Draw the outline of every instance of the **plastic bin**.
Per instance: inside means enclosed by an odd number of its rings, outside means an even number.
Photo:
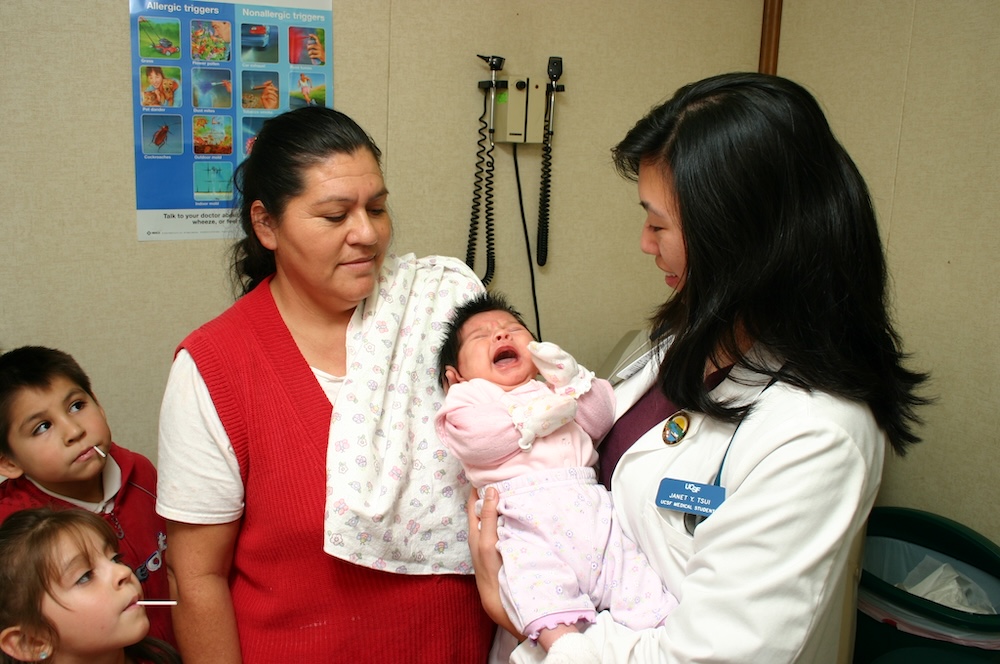
[[[1000,611],[1000,547],[969,528],[947,518],[918,510],[894,507],[876,507],[869,518],[858,598],[858,609],[854,664],[889,664],[893,662],[1000,662],[1000,615],[959,610],[924,598],[897,587],[927,555],[950,566],[981,589],[994,612]]]

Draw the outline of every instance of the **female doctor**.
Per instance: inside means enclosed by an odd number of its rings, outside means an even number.
[[[856,166],[833,135],[816,101],[804,88],[786,79],[756,74],[726,74],[690,84],[640,120],[612,152],[619,173],[638,182],[639,202],[646,216],[641,237],[642,252],[653,256],[674,294],[653,317],[651,361],[617,388],[619,420],[601,445],[603,469],[610,474],[617,516],[681,603],[661,628],[633,631],[614,623],[605,612],[583,633],[558,640],[547,662],[787,662],[820,663],[836,661],[850,545],[860,536],[879,487],[886,444],[901,456],[916,437],[914,407],[927,401],[914,391],[927,377],[903,368],[904,355],[889,316],[886,266],[868,190]],[[499,558],[495,551],[496,496],[488,495],[471,544],[485,608],[501,625],[508,625],[495,589]],[[526,643],[515,649],[511,662],[536,662],[546,658],[542,648]]]

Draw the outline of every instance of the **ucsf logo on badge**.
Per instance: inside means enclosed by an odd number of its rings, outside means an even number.
[[[712,514],[725,499],[725,489],[720,486],[693,482],[670,478],[663,478],[659,485],[656,498],[657,507],[704,516]]]

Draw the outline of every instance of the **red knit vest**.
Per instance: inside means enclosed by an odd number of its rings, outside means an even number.
[[[332,407],[281,319],[270,292],[269,279],[214,320],[195,331],[181,344],[194,358],[237,455],[245,490],[244,516],[236,543],[230,583],[245,664],[358,662],[485,663],[495,627],[483,611],[473,577],[453,575],[402,575],[361,567],[333,557],[323,551],[327,447]]]

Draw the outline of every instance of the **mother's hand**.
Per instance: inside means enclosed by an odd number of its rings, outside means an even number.
[[[519,639],[523,638],[509,618],[501,602],[498,575],[503,562],[497,547],[498,540],[497,525],[499,495],[495,488],[487,488],[480,515],[476,515],[477,492],[474,488],[467,503],[467,511],[469,522],[469,544],[478,588],[485,611],[497,624],[513,634]]]

